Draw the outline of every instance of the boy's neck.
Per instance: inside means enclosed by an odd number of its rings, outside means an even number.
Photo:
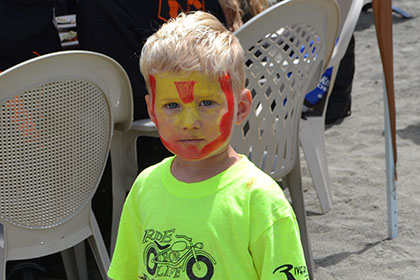
[[[233,149],[230,145],[221,152],[215,155],[205,159],[195,161],[185,160],[178,156],[173,160],[171,168],[171,172],[174,177],[180,181],[187,183],[191,183],[203,181],[212,177],[222,172],[230,167],[240,160],[240,157]]]

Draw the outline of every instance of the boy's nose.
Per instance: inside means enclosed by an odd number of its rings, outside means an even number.
[[[198,110],[191,108],[186,108],[183,113],[181,117],[182,119],[182,129],[195,129],[200,127],[199,113]]]

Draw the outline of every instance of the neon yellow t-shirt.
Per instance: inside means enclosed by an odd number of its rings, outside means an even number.
[[[116,246],[108,274],[113,279],[135,280],[142,279],[208,279],[225,280],[230,279],[253,280],[257,279],[298,280],[309,279],[302,248],[296,219],[291,207],[277,183],[248,160],[244,155],[242,159],[226,170],[213,177],[199,183],[185,183],[177,180],[170,172],[170,167],[174,157],[167,158],[160,163],[145,170],[138,176],[126,200],[121,218]]]

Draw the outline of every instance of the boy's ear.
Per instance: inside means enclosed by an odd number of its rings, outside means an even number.
[[[153,112],[153,108],[151,96],[148,94],[146,94],[145,96],[146,106],[147,104],[147,109],[149,117],[155,124],[156,126],[156,121],[155,116]]]
[[[250,111],[252,101],[252,97],[251,93],[249,89],[245,88],[240,94],[237,105],[236,123],[237,125],[241,124],[243,120],[247,117]]]

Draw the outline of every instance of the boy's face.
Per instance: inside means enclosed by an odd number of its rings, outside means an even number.
[[[219,79],[214,78],[198,72],[192,72],[191,74],[179,73],[160,73],[154,76],[150,76],[150,84],[152,91],[152,99],[146,98],[150,116],[157,126],[163,144],[173,153],[187,160],[198,160],[206,158],[221,151],[227,147],[230,139],[234,114],[234,97],[230,79],[228,75]]]

